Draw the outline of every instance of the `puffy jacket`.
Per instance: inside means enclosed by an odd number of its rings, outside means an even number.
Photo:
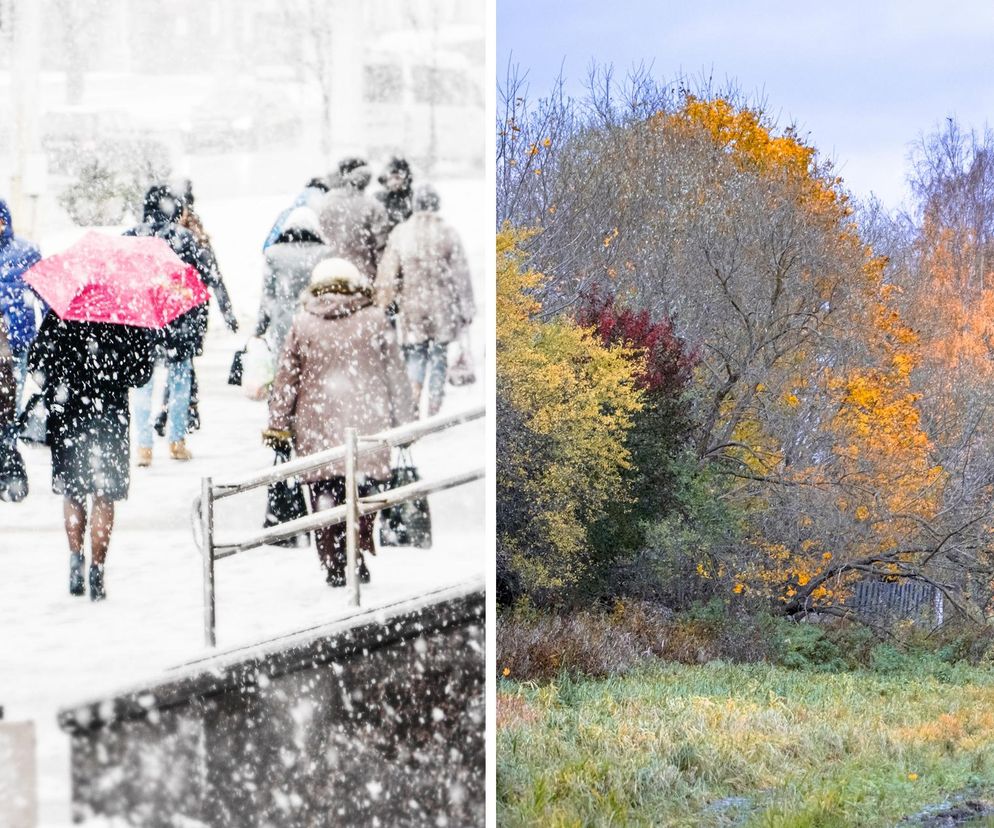
[[[23,281],[21,276],[42,257],[37,247],[14,234],[9,207],[4,200],[0,200],[0,219],[4,226],[0,236],[0,306],[7,329],[9,348],[18,357],[26,351],[36,334],[33,294]]]

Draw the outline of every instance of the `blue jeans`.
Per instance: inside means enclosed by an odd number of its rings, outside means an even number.
[[[169,392],[168,413],[166,432],[167,440],[171,443],[183,440],[187,432],[191,387],[191,360],[175,363],[167,363],[167,384]],[[153,444],[153,429],[154,419],[151,414],[154,378],[144,386],[135,390],[132,399],[133,411],[136,428],[138,445],[142,448],[151,448]]]
[[[405,360],[407,375],[412,385],[423,387],[427,376],[429,412],[434,413],[440,408],[444,394],[447,371],[447,351],[448,343],[441,343],[430,339],[413,345],[403,345],[402,349]],[[419,406],[419,400],[414,402]]]

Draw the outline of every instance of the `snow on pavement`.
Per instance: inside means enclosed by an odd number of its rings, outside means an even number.
[[[62,527],[61,498],[52,493],[48,449],[23,448],[32,492],[22,504],[0,504],[0,700],[6,721],[33,721],[37,729],[40,825],[69,825],[69,738],[56,727],[58,708],[113,692],[159,675],[166,669],[205,654],[202,623],[202,565],[191,531],[191,506],[203,475],[220,479],[271,465],[272,453],[259,442],[266,417],[266,404],[247,400],[239,388],[225,384],[231,357],[251,329],[261,281],[258,244],[282,201],[276,199],[212,203],[199,200],[243,329],[238,335],[227,332],[213,310],[205,355],[197,360],[203,427],[188,439],[195,460],[185,464],[169,459],[166,443],[157,437],[152,467],[132,470],[130,498],[119,504],[106,569],[108,601],[98,604],[68,595],[68,549]],[[239,646],[333,620],[349,611],[344,590],[327,587],[313,546],[297,549],[262,547],[216,563],[218,649]],[[484,540],[484,483],[480,481],[430,497],[435,544],[431,549],[385,548],[369,562],[373,581],[362,589],[363,607],[377,606],[482,575],[487,561]],[[425,479],[485,465],[484,423],[481,419],[416,443],[413,455]],[[216,506],[217,538],[244,535],[262,526],[265,492],[260,490],[221,501]],[[443,414],[483,403],[483,376],[475,385],[448,389]],[[464,232],[473,269],[478,304],[482,304],[482,238],[469,227]],[[482,322],[474,325],[473,351],[479,371],[483,364]],[[451,186],[457,204],[475,198],[475,185]],[[43,252],[53,253],[72,239],[60,238],[58,244],[44,242]]]

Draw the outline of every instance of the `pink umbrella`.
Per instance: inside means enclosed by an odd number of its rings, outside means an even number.
[[[105,322],[149,328],[161,328],[190,309],[208,301],[209,295],[193,267],[182,261],[166,241],[158,237],[112,236],[91,231],[64,252],[43,259],[26,272],[24,279],[62,320]]]

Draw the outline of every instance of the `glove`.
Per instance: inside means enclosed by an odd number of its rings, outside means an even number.
[[[289,430],[268,428],[262,431],[262,442],[267,446],[278,452],[288,453],[292,450],[291,433]]]
[[[238,323],[236,318],[232,315],[233,316],[226,316],[224,320],[227,327],[232,333],[236,333],[238,330]]]

